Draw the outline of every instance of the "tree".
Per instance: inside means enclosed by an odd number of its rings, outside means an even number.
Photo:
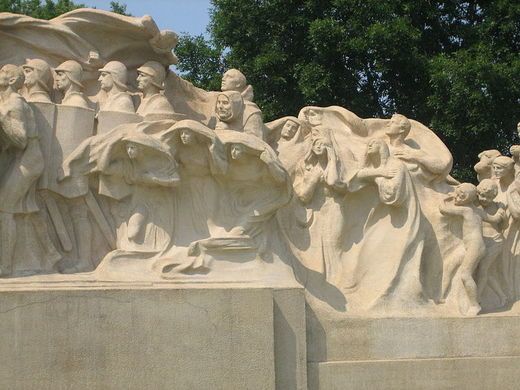
[[[85,5],[80,3],[77,4],[69,0],[59,0],[55,1],[49,0],[45,0],[43,4],[41,0],[0,0],[0,12],[8,12],[22,14],[41,19],[52,19],[62,14],[78,8],[85,7]]]
[[[204,63],[207,59],[199,58],[211,52],[211,58],[223,57],[220,61],[226,67],[238,67],[245,73],[255,89],[255,99],[262,109],[267,120],[297,112],[304,105],[342,105],[364,117],[387,117],[396,111],[418,120],[434,129],[448,145],[455,158],[455,175],[466,180],[474,176],[469,171],[481,150],[495,147],[505,152],[509,144],[516,142],[515,128],[520,116],[520,3],[510,0],[490,1],[369,0],[213,0],[210,29],[211,40],[184,47],[181,63],[187,69],[193,64]],[[217,78],[218,67],[199,67],[197,78],[203,83]]]
[[[42,0],[0,0],[0,12],[8,12],[27,15],[36,18],[48,20],[75,9],[86,7],[86,5],[82,3],[76,3],[70,0],[58,0],[54,1],[50,0],[45,0],[42,4]],[[127,7],[125,4],[115,1],[111,1],[110,6],[112,12],[118,13],[124,15],[131,15],[126,12]]]

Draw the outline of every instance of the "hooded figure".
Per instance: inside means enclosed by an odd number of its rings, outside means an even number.
[[[218,119],[216,130],[232,130],[249,134],[264,140],[264,125],[262,120],[261,111],[257,108],[255,109],[245,105],[242,95],[236,91],[228,91],[218,94],[215,108],[215,112]]]
[[[412,308],[426,304],[421,283],[421,270],[424,242],[423,218],[418,199],[411,177],[404,163],[390,154],[388,145],[382,139],[374,138],[367,143],[365,162],[350,183],[349,191],[356,191],[366,186],[375,186],[379,201],[370,212],[366,221],[362,238],[358,246],[352,251],[357,257],[356,261],[351,263],[354,267],[347,276],[346,291],[347,299],[353,307],[361,310],[374,309],[385,311],[399,311],[404,306]]]

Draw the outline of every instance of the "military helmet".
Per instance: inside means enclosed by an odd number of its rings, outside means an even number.
[[[166,71],[164,66],[158,62],[154,61],[148,61],[136,70],[138,72],[152,77],[152,84],[161,89],[164,89],[164,83],[166,76]]]
[[[53,86],[53,76],[51,68],[48,63],[43,60],[39,59],[26,59],[26,63],[22,65],[22,68],[28,68],[33,70],[37,75],[38,83],[45,91],[50,92]]]
[[[115,84],[120,88],[127,90],[127,84],[128,72],[126,66],[122,63],[118,61],[109,61],[103,68],[98,71],[101,72],[105,72],[110,74]]]
[[[55,69],[56,72],[65,72],[71,82],[83,89],[82,78],[83,70],[81,65],[77,62],[73,60],[69,60],[64,62]]]

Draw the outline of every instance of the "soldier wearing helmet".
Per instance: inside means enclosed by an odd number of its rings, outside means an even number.
[[[24,229],[25,223],[33,223],[34,231],[48,261],[53,264],[61,258],[51,241],[43,220],[39,212],[39,207],[36,201],[36,188],[37,182],[44,169],[44,160],[40,145],[39,136],[32,109],[18,92],[24,82],[24,73],[21,67],[9,64],[0,67],[0,147],[4,167],[1,178],[0,195],[0,237],[2,244],[0,248],[0,276],[10,275],[13,270],[13,260],[16,256],[17,241],[26,241],[32,238],[28,236],[30,230]]]
[[[53,88],[53,76],[51,68],[44,60],[38,59],[27,59],[26,62],[22,67],[24,72],[25,78],[24,84],[26,88],[26,99],[28,102],[47,103],[52,103],[50,96],[50,94]]]
[[[155,61],[147,62],[137,69],[138,75],[137,80],[138,84],[138,88],[142,93],[141,103],[136,113],[144,117],[151,114],[167,115],[175,113],[174,112],[173,108],[166,97],[161,92],[164,88],[164,83],[166,76],[166,71],[163,65]]]
[[[83,87],[82,80],[83,70],[81,66],[77,61],[69,60],[64,62],[55,69],[56,75],[56,83],[57,89],[63,93],[62,104],[67,105],[84,108],[90,108],[90,106],[82,91]]]
[[[123,63],[116,61],[109,61],[103,68],[99,70],[100,74],[98,81],[100,81],[100,86],[105,95],[104,99],[100,99],[99,107],[99,111],[107,111],[122,112],[135,113],[135,108],[131,97],[127,90],[127,68]]]

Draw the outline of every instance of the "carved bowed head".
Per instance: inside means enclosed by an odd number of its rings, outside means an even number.
[[[15,65],[8,64],[0,68],[0,91],[6,91],[10,89],[12,92],[19,90],[23,86],[24,80],[24,76],[23,72],[21,68]]]
[[[454,204],[458,206],[464,206],[473,204],[477,199],[477,187],[470,183],[462,183],[455,188],[453,196]]]
[[[498,187],[496,183],[491,179],[484,179],[477,185],[477,193],[479,202],[482,206],[486,207],[492,204],[494,200],[498,194]]]

